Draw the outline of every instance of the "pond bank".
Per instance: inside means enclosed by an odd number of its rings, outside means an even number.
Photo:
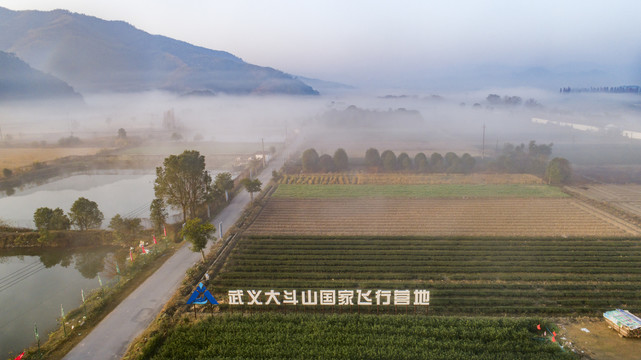
[[[84,231],[64,230],[55,230],[49,231],[50,236],[46,242],[39,241],[41,234],[36,230],[22,228],[0,227],[0,249],[29,248],[71,248],[116,245],[112,231],[102,230],[88,230]]]

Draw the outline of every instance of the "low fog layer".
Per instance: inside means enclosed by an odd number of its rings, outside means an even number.
[[[35,143],[56,144],[60,138],[72,135],[81,139],[87,147],[95,139],[115,137],[120,128],[142,140],[158,140],[170,142],[169,135],[178,136],[181,141],[248,142],[281,142],[298,135],[303,147],[319,147],[318,151],[332,152],[338,147],[343,147],[356,156],[371,146],[409,152],[426,151],[464,151],[476,156],[481,154],[485,129],[485,153],[500,149],[506,143],[520,144],[535,140],[539,143],[555,143],[555,150],[570,144],[635,144],[638,140],[622,137],[621,131],[641,132],[639,121],[639,95],[574,93],[569,94],[522,88],[509,89],[488,89],[483,91],[463,93],[419,94],[393,92],[363,95],[354,91],[332,96],[308,97],[238,97],[228,96],[206,97],[182,97],[160,92],[135,94],[96,95],[86,97],[84,104],[59,102],[31,103],[18,102],[5,104],[0,115],[0,128],[3,146],[23,146]],[[368,115],[353,123],[346,122],[338,115],[350,109]],[[561,123],[585,125],[599,130],[591,131],[557,125]],[[410,120],[398,118],[399,114],[419,114]],[[551,122],[545,125],[532,119],[541,119]]]

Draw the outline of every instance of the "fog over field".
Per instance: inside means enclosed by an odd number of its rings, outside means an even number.
[[[539,143],[570,144],[635,144],[640,140],[623,137],[622,130],[641,132],[639,98],[634,95],[608,94],[563,94],[535,89],[518,88],[494,89],[472,92],[419,94],[401,93],[364,94],[359,91],[329,95],[304,97],[269,96],[251,97],[226,96],[210,97],[183,97],[168,93],[154,92],[135,94],[92,95],[85,97],[84,104],[68,104],[63,102],[11,103],[3,105],[0,123],[4,145],[15,145],[44,141],[53,145],[62,137],[74,135],[90,146],[92,139],[116,136],[118,128],[124,128],[129,136],[138,136],[144,140],[163,139],[163,132],[178,133],[184,141],[253,142],[263,139],[268,142],[280,142],[299,134],[307,146],[333,151],[337,147],[353,148],[359,151],[372,146],[387,147],[402,151],[468,151],[480,156],[485,126],[485,152],[502,148],[505,143],[519,144],[534,140]],[[502,98],[516,96],[522,99],[518,105],[488,102],[489,94],[495,94]],[[366,112],[362,119],[353,121],[341,115],[349,109]],[[400,111],[418,113],[416,122],[396,118]],[[572,128],[569,124],[586,125],[595,129]],[[535,123],[532,119],[543,119],[552,122],[547,124]],[[382,118],[374,122],[367,117],[373,114]],[[533,99],[529,106],[524,102]]]

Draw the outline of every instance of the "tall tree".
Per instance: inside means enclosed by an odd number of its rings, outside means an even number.
[[[377,149],[373,148],[369,148],[366,152],[365,157],[365,162],[366,166],[371,167],[379,167],[381,163],[381,158],[379,153]]]
[[[163,227],[166,221],[168,215],[166,211],[164,201],[159,198],[155,198],[152,202],[150,206],[150,219],[152,223],[152,226],[156,234],[160,234],[163,230]]]
[[[428,161],[426,155],[423,153],[417,153],[414,158],[414,164],[416,171],[420,173],[424,173],[428,171],[429,167]]]
[[[205,248],[209,239],[216,230],[212,223],[204,222],[199,218],[196,217],[187,221],[181,230],[180,235],[186,238],[192,245],[191,250],[195,252],[200,251],[204,262],[205,260],[204,248]]]
[[[304,151],[302,155],[302,167],[304,172],[314,172],[318,170],[319,160],[319,156],[315,149],[311,148]]]
[[[412,163],[411,159],[407,153],[404,152],[400,154],[399,155],[397,159],[397,168],[401,170],[402,171],[407,172],[411,170],[412,168]]]
[[[42,207],[37,209],[34,213],[34,224],[38,230],[68,230],[70,227],[70,219],[64,213],[62,209],[58,208],[54,210],[46,207]]]
[[[241,181],[241,183],[244,187],[246,191],[250,193],[251,202],[253,205],[253,193],[256,192],[260,192],[261,190],[262,182],[258,179],[250,180],[252,179],[246,178]]]
[[[234,188],[234,182],[231,173],[227,172],[223,172],[217,174],[214,181],[214,189],[222,194],[225,194],[226,201],[229,201],[229,191]]]
[[[72,224],[79,228],[81,230],[91,229],[100,227],[104,218],[103,213],[99,210],[96,202],[87,199],[83,197],[79,197],[73,204],[70,210],[69,215]]]
[[[439,153],[435,152],[430,157],[430,163],[429,161],[431,171],[435,173],[440,173],[445,171],[445,165],[443,156]]]
[[[396,170],[396,156],[393,151],[389,150],[385,150],[381,155],[381,161],[383,168],[384,171],[388,172],[392,172]]]
[[[550,161],[546,169],[544,176],[545,181],[549,184],[553,184],[557,185],[562,184],[566,184],[570,182],[572,175],[572,171],[570,163],[567,159],[558,157],[556,157]]]
[[[344,171],[348,169],[349,166],[348,161],[348,157],[345,150],[341,148],[340,148],[335,151],[333,158],[336,170],[340,172],[340,171]]]
[[[448,172],[453,173],[457,173],[461,172],[460,169],[460,159],[457,154],[452,152],[447,152],[444,158],[445,160],[445,167],[447,171]]]
[[[333,159],[330,155],[326,154],[324,154],[320,156],[319,161],[319,169],[320,171],[325,173],[327,172],[331,172],[335,171],[336,167]]]
[[[461,169],[462,172],[468,174],[472,172],[476,163],[476,159],[473,157],[468,153],[464,153],[460,159]]]
[[[156,178],[154,188],[156,198],[161,198],[169,205],[181,209],[184,220],[195,216],[199,206],[205,203],[211,192],[211,178],[209,174],[205,169],[205,158],[198,151],[192,150],[185,150],[181,155],[171,155],[163,160],[163,167],[156,167]]]

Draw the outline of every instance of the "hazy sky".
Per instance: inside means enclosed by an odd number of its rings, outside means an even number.
[[[274,1],[218,0],[199,1],[191,0],[0,0],[0,6],[15,10],[31,9],[46,10],[61,8],[110,20],[123,20],[147,32],[164,35],[212,49],[228,51],[250,63],[273,67],[293,74],[360,85],[376,84],[380,86],[402,87],[415,81],[480,66],[544,66],[550,68],[580,62],[614,68],[630,78],[629,83],[639,83],[641,73],[634,64],[641,64],[641,0],[613,0],[603,1],[581,0],[455,0],[449,1],[415,0],[378,1],[368,0],[278,0]]]

